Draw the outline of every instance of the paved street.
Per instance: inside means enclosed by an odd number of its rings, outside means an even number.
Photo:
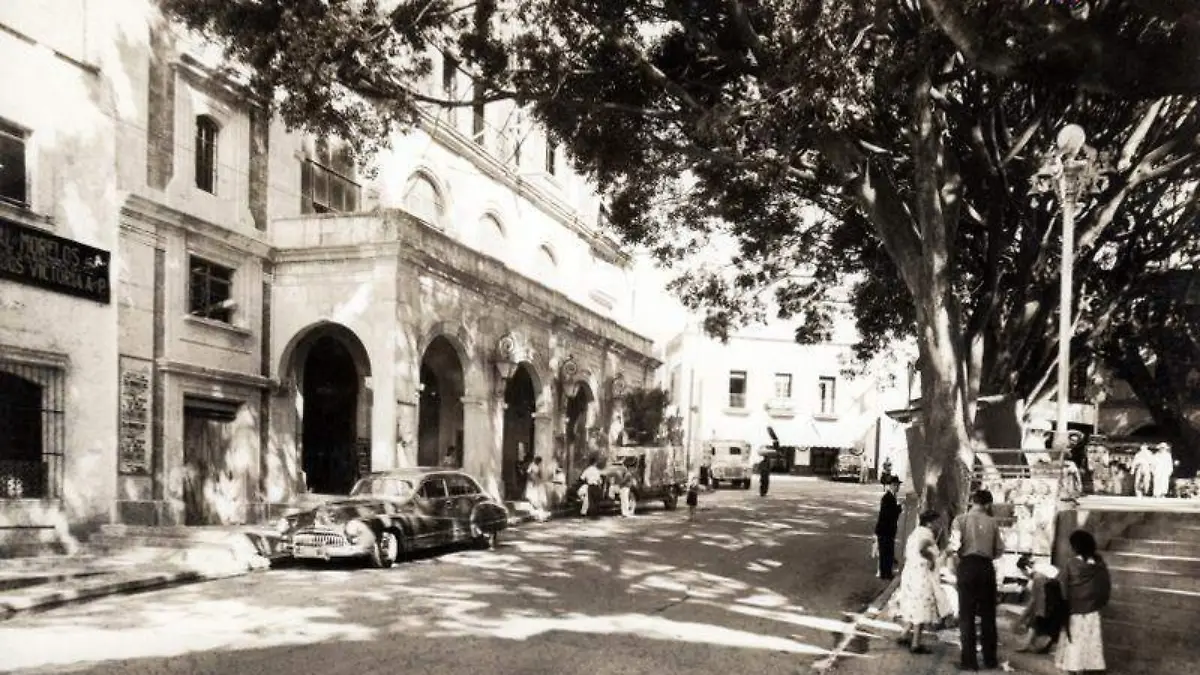
[[[628,521],[616,517],[531,524],[511,533],[496,551],[450,551],[382,571],[296,567],[135,596],[119,597],[16,619],[0,625],[0,668],[34,672],[169,673],[329,673],[418,672],[443,674],[558,673],[586,662],[588,673],[797,673],[837,644],[844,611],[859,611],[881,587],[867,555],[879,487],[777,477],[765,500],[754,490],[724,490],[703,497],[696,523],[687,523],[685,509],[669,513],[657,508]]]

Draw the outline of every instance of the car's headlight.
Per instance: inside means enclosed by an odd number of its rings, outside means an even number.
[[[344,531],[346,536],[350,543],[357,543],[358,539],[370,533],[370,528],[363,522],[359,520],[352,520],[346,524]]]
[[[276,521],[275,525],[275,529],[277,533],[281,535],[286,533],[290,529],[291,525],[290,521],[285,517],[283,517]]]

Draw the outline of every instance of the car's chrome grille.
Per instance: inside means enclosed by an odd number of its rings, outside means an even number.
[[[347,542],[345,537],[339,534],[327,532],[302,531],[293,536],[293,545],[310,546],[344,546]]]

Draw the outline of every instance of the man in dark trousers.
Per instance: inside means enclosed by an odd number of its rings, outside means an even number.
[[[978,670],[976,651],[976,617],[980,618],[979,641],[985,669],[998,669],[996,613],[997,581],[994,560],[1001,556],[1003,548],[998,521],[991,515],[992,495],[988,490],[978,490],[971,496],[971,506],[968,512],[957,517],[952,523],[948,550],[958,556],[956,576],[959,602],[959,620],[961,647],[960,668],[964,670]]]
[[[770,483],[770,475],[771,461],[769,457],[762,457],[758,467],[759,477],[760,475],[759,488],[760,496],[766,496],[768,492]]]
[[[877,540],[879,567],[879,577],[883,579],[889,579],[893,577],[895,561],[895,545],[897,534],[899,517],[903,509],[896,496],[902,481],[897,476],[892,475],[886,484],[887,490],[881,499],[879,512],[875,530],[875,535]]]

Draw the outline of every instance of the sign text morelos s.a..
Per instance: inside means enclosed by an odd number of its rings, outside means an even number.
[[[0,278],[14,281],[106,304],[110,302],[110,252],[102,250],[32,228],[0,217]]]

